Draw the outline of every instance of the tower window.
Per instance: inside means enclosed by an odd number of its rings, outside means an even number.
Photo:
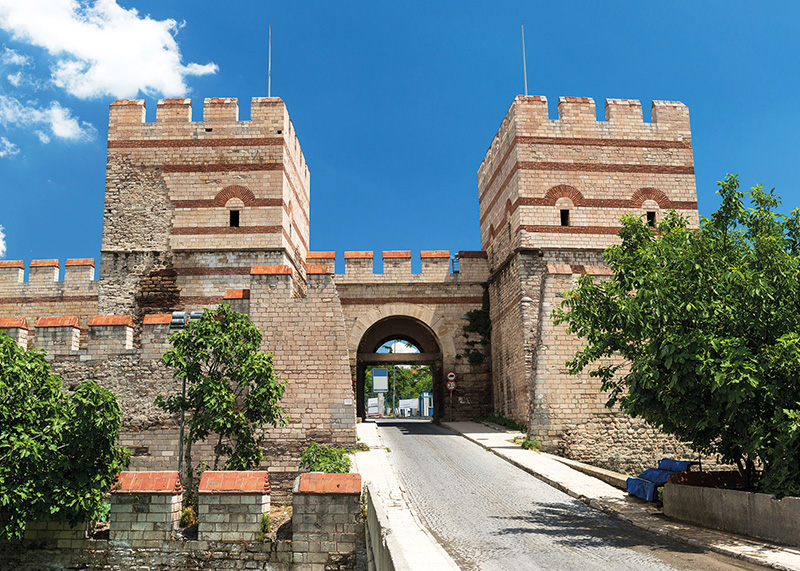
[[[230,227],[240,227],[240,210],[232,210],[228,212],[230,216],[229,221]]]
[[[656,212],[654,211],[647,211],[646,213],[646,217],[647,225],[651,227],[655,227],[656,221]]]
[[[567,209],[564,209],[560,210],[560,218],[561,226],[569,226],[570,224],[570,211]]]

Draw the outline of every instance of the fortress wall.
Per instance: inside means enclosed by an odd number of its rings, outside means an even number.
[[[495,409],[503,415],[527,426],[529,413],[530,383],[533,375],[532,362],[537,340],[539,292],[543,270],[541,259],[536,252],[525,252],[511,257],[508,262],[494,272],[489,280],[490,312],[492,327],[491,339],[492,359],[492,378]]]
[[[412,274],[411,251],[382,251],[383,273],[375,273],[373,267],[374,252],[349,251],[344,253],[345,274],[335,274],[336,284],[385,283],[463,283],[484,282],[488,276],[486,253],[481,251],[463,251],[456,253],[458,271],[450,271],[450,251],[424,251],[420,253],[421,272]],[[310,252],[309,263],[326,265],[334,268],[335,252]]]
[[[264,333],[263,348],[272,352],[276,374],[287,381],[287,390],[282,402],[289,416],[289,422],[286,426],[267,431],[266,451],[272,483],[284,494],[290,492],[292,480],[297,476],[300,452],[312,441],[350,447],[355,445],[355,405],[347,357],[347,339],[341,303],[332,276],[328,273],[309,273],[306,297],[296,297],[295,276],[290,266],[253,267],[250,288],[250,314],[252,322]]]
[[[137,324],[143,314],[184,309],[189,306],[218,303],[227,288],[247,286],[250,265],[290,263],[302,276],[308,239],[309,172],[284,103],[278,98],[253,98],[250,121],[239,121],[237,99],[212,98],[204,100],[203,121],[192,121],[192,104],[190,99],[165,99],[158,102],[155,122],[145,122],[144,101],[116,101],[110,108],[108,164],[103,246],[101,312],[132,313]],[[230,214],[235,210],[239,213],[238,227]]]
[[[344,319],[349,338],[348,345],[353,387],[356,383],[358,346],[365,332],[374,324],[387,317],[406,316],[414,318],[425,324],[433,331],[442,350],[442,374],[452,370],[457,376],[457,388],[453,396],[453,416],[455,420],[469,420],[492,411],[491,378],[491,364],[488,346],[475,345],[476,349],[483,352],[484,358],[481,362],[470,363],[467,354],[468,344],[463,328],[469,322],[462,317],[469,311],[481,309],[484,290],[482,285],[486,278],[485,258],[468,258],[467,271],[456,274],[443,274],[441,266],[432,268],[430,273],[412,274],[404,268],[401,275],[372,274],[371,264],[359,274],[336,274],[334,278],[341,301]],[[441,383],[434,382],[434,406],[449,416],[449,396]],[[478,342],[478,338],[473,333],[469,339]],[[483,266],[483,272],[476,271]]]
[[[479,171],[481,240],[493,263],[498,265],[516,247],[545,248],[602,248],[615,241],[621,215],[630,211],[642,216],[652,210],[659,219],[665,210],[674,209],[685,215],[693,226],[698,224],[694,171],[688,110],[679,102],[654,101],[652,108],[652,123],[643,122],[641,104],[634,100],[606,100],[606,121],[596,121],[594,100],[588,98],[560,97],[558,120],[549,120],[546,97],[520,97],[513,103]],[[561,225],[561,210],[569,210],[569,225]]]
[[[274,352],[274,365],[278,377],[287,381],[287,391],[282,403],[290,419],[286,426],[267,430],[263,468],[270,470],[276,490],[276,502],[287,502],[293,479],[299,471],[299,455],[311,441],[350,447],[355,445],[355,410],[347,351],[347,338],[341,306],[332,275],[325,271],[310,269],[306,297],[297,297],[292,268],[288,265],[254,267],[247,289],[226,292],[231,303],[249,311],[252,320],[264,334],[264,348]],[[86,347],[78,346],[80,331],[78,316],[38,318],[36,346],[46,350],[54,373],[62,377],[66,386],[72,388],[85,380],[94,380],[117,395],[123,415],[123,430],[119,441],[133,452],[131,468],[135,470],[174,469],[177,461],[177,416],[167,415],[153,404],[157,394],[169,394],[179,390],[180,384],[161,362],[161,357],[168,348],[171,314],[152,314],[144,316],[139,347],[134,346],[134,322],[131,315],[95,316],[89,319]],[[17,339],[25,336],[27,324],[24,318],[0,320],[0,330]],[[204,442],[195,448],[194,460],[213,463],[213,445]]]
[[[90,317],[98,313],[98,282],[93,280],[94,272],[94,259],[71,259],[66,261],[63,281],[58,281],[60,269],[59,260],[35,260],[30,263],[30,277],[28,282],[23,281],[25,265],[23,261],[0,261],[0,318],[24,317],[30,326],[34,325],[40,316],[59,315],[74,315],[78,317],[78,325],[85,333]],[[26,337],[26,342],[33,343],[34,333],[33,329]],[[84,334],[80,341],[85,345],[86,339]]]
[[[663,457],[696,458],[697,454],[675,439],[649,427],[639,419],[633,419],[621,413],[617,407],[606,408],[607,395],[601,391],[601,381],[589,376],[588,370],[579,375],[570,375],[565,363],[582,347],[582,340],[566,333],[566,325],[555,325],[549,315],[560,305],[563,293],[574,286],[579,275],[589,273],[605,280],[611,271],[604,266],[565,264],[547,264],[547,273],[543,276],[540,328],[540,343],[535,354],[535,379],[532,387],[529,438],[542,442],[543,449],[577,460],[623,473],[634,474],[654,465]],[[703,460],[704,464],[713,463],[712,459]]]

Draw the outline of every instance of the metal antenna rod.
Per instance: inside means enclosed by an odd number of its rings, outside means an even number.
[[[524,93],[526,97],[528,94],[527,73],[526,66],[525,43],[524,26],[521,23],[522,43],[523,69],[524,83]]]
[[[271,97],[271,25],[269,26],[268,43],[268,97]]]

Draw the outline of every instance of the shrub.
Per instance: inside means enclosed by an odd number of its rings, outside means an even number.
[[[346,473],[350,471],[351,462],[346,450],[342,448],[328,446],[323,444],[321,445],[315,442],[312,442],[301,455],[301,467],[313,471],[329,473]]]

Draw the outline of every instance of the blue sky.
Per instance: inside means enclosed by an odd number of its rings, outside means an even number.
[[[680,100],[690,107],[700,212],[707,216],[717,207],[716,184],[728,172],[740,173],[745,188],[760,182],[782,195],[784,212],[800,205],[795,163],[800,147],[800,57],[797,41],[800,7],[797,2],[521,2],[438,1],[434,2],[229,2],[115,0],[0,0],[0,224],[4,237],[0,258],[21,259],[100,257],[108,103],[118,98],[145,98],[149,120],[154,120],[156,100],[167,95],[192,97],[197,120],[205,97],[239,97],[241,118],[249,117],[249,97],[267,94],[267,25],[273,26],[272,94],[286,101],[311,171],[311,249],[337,251],[340,262],[344,250],[448,249],[452,252],[479,248],[476,170],[514,96],[523,91],[519,23],[525,23],[529,93],[547,96],[554,118],[559,95],[594,97],[601,114],[605,98],[641,99],[647,119],[652,99]]]

